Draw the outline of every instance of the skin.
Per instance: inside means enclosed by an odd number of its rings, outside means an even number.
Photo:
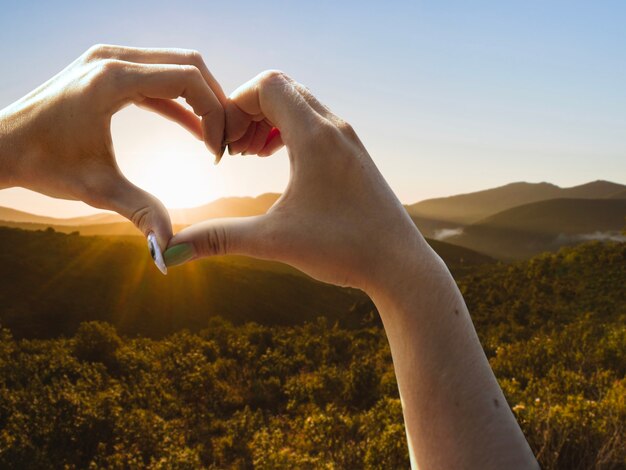
[[[236,149],[268,155],[284,144],[288,150],[291,167],[290,181],[283,195],[265,215],[250,218],[211,220],[183,230],[172,239],[170,246],[186,245],[193,258],[225,254],[240,254],[285,262],[324,282],[362,289],[373,299],[380,313],[390,345],[402,403],[412,467],[427,469],[506,469],[539,468],[537,463],[504,397],[481,347],[463,298],[446,266],[425,241],[382,176],[352,128],[315,99],[308,90],[282,73],[270,70],[261,74],[235,91],[230,98],[235,106],[229,113],[239,115],[227,119],[226,135]],[[280,135],[260,147],[247,142],[249,130],[260,122],[280,129]]]
[[[378,308],[389,340],[402,403],[412,467],[434,469],[466,468],[487,469],[539,467],[501,391],[481,347],[462,296],[445,265],[424,240],[351,127],[315,99],[308,90],[279,71],[264,72],[239,88],[227,99],[197,53],[178,50],[136,49],[97,45],[43,86],[0,113],[0,187],[21,186],[56,197],[82,200],[94,206],[117,211],[134,222],[145,235],[154,230],[161,247],[170,246],[164,257],[178,249],[177,262],[222,254],[241,254],[285,262],[322,281],[361,289],[371,297]],[[230,152],[268,156],[286,145],[292,170],[287,189],[265,216],[208,221],[191,227],[171,238],[170,218],[160,202],[125,179],[116,164],[110,134],[110,118],[117,110],[130,103],[142,105],[182,124],[219,156],[226,141]],[[182,95],[193,108],[193,113],[171,100]]]
[[[95,207],[116,211],[130,220],[146,235],[154,231],[160,247],[164,250],[172,235],[171,222],[167,211],[161,202],[126,179],[116,163],[110,128],[112,115],[131,103],[156,112],[179,123],[199,139],[204,140],[209,150],[220,157],[223,152],[225,94],[196,51],[177,49],[143,49],[103,45],[91,48],[49,81],[0,112],[0,188],[19,186],[57,198],[80,200]],[[193,112],[173,100],[182,96],[192,108]]]

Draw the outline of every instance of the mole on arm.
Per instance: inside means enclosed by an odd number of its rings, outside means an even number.
[[[494,398],[493,401],[495,408],[499,408],[500,404],[499,406],[499,402],[498,399]]]

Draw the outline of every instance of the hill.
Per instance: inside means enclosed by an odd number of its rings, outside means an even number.
[[[626,191],[626,186],[606,181],[596,181],[589,183],[568,188],[562,188],[549,183],[534,183],[518,182],[495,188],[471,193],[426,200],[407,206],[407,210],[412,216],[429,218],[444,221],[455,222],[461,225],[470,224],[505,210],[529,203],[558,198],[601,199],[615,197]]]
[[[0,226],[31,231],[44,231],[48,229],[52,229],[56,232],[68,234],[78,234],[84,236],[105,236],[128,237],[143,239],[141,232],[129,221],[120,217],[121,221],[117,222],[96,223],[85,225],[66,225],[34,223],[4,221],[0,222]],[[174,225],[172,229],[176,232],[185,227],[184,225]],[[60,219],[64,222],[69,219]]]
[[[254,321],[264,324],[298,324],[322,315],[332,319],[344,319],[343,313],[364,297],[360,291],[342,289],[315,281],[285,265],[241,257],[218,257],[171,269],[166,278],[157,271],[148,255],[144,240],[138,237],[86,237],[56,233],[52,231],[26,231],[0,227],[0,244],[11,249],[0,252],[0,323],[9,327],[19,336],[27,334],[44,337],[73,332],[81,321],[88,319],[109,321],[125,334],[141,334],[157,337],[182,328],[196,330],[204,326],[210,317],[219,315],[235,323]],[[465,273],[471,266],[494,262],[489,257],[443,243],[432,243],[454,273]]]
[[[446,241],[478,251],[500,259],[517,259],[526,258],[544,251],[554,251],[563,246],[582,242],[588,240],[622,240],[626,237],[620,234],[626,225],[626,199],[554,199],[524,205],[504,211],[464,228],[461,233],[448,237]]]
[[[243,217],[264,214],[276,201],[280,196],[280,194],[272,193],[267,193],[254,197],[234,197],[222,198],[202,206],[188,209],[175,209],[171,211],[171,216],[174,223],[185,224],[193,224],[211,218],[234,217]]]
[[[220,318],[211,318],[200,332],[172,331],[163,339],[123,336],[110,323],[84,322],[70,337],[41,340],[16,339],[6,327],[0,328],[0,463],[1,469],[54,468],[290,468],[391,469],[410,467],[401,407],[388,343],[371,304],[370,313],[357,328],[346,329],[324,318],[298,326],[272,326],[249,323],[236,326]],[[622,294],[626,279],[626,243],[590,243],[510,265],[483,266],[459,283],[475,323],[482,344],[510,406],[543,469],[623,469],[626,458],[626,297]],[[67,243],[73,237],[56,236]]]
[[[205,205],[193,208],[177,209],[170,209],[170,215],[173,223],[179,225],[187,225],[211,218],[252,216],[265,213],[274,203],[281,194],[268,193],[255,197],[229,197],[216,200]],[[96,225],[110,225],[111,227],[103,229],[102,235],[112,233],[112,224],[127,223],[126,219],[115,213],[98,213],[86,216],[70,218],[56,218],[37,215],[8,208],[0,207],[0,221],[5,222],[36,224],[57,227],[90,226],[94,232]]]

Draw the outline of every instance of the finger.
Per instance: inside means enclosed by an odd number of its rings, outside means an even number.
[[[268,259],[271,255],[270,249],[273,237],[269,236],[269,229],[271,225],[271,219],[269,215],[251,217],[215,219],[200,223],[184,229],[173,237],[164,255],[165,262],[168,267],[178,265],[194,259],[217,255],[236,254]]]
[[[264,147],[270,132],[272,128],[266,121],[259,121],[256,127],[255,133],[248,146],[243,153],[243,155],[255,155]]]
[[[204,139],[208,148],[217,156],[223,153],[222,145],[224,132],[224,111],[222,106],[211,89],[204,80],[200,72],[196,67],[187,65],[139,64],[122,62],[125,66],[121,82],[122,88],[128,92],[135,101],[142,101],[146,98],[163,99],[173,99],[182,96],[193,109],[195,114],[202,117],[202,123]]]
[[[257,154],[260,157],[264,157],[269,156],[275,153],[284,146],[282,139],[280,135],[280,131],[275,127],[271,129],[264,146]]]
[[[200,140],[203,140],[203,130],[201,120],[193,113],[177,102],[172,100],[157,99],[151,98],[147,98],[137,105],[155,112],[166,118],[178,123]]]
[[[154,196],[133,184],[117,171],[101,168],[96,177],[82,198],[85,202],[96,207],[114,211],[128,219],[141,231],[149,241],[153,236],[157,245],[151,253],[160,270],[165,274],[167,270],[164,263],[158,264],[157,255],[162,254],[172,236],[172,230],[170,216],[164,205]]]
[[[288,145],[299,135],[306,134],[319,119],[319,115],[309,104],[288,79],[282,73],[274,71],[262,73],[240,87],[231,94],[230,99],[240,110],[251,116],[264,115],[271,125],[279,128],[284,142]]]
[[[247,129],[244,135],[239,139],[229,144],[229,155],[235,155],[242,152],[246,149],[253,138],[256,132],[257,122],[251,121],[248,125]]]
[[[227,98],[221,86],[210,71],[200,53],[194,50],[175,48],[141,48],[102,44],[91,47],[87,53],[88,59],[116,59],[131,62],[149,64],[166,64],[189,65],[197,67],[200,71],[204,79],[222,105],[225,105]]]
[[[225,142],[229,144],[240,140],[245,134],[247,132],[251,122],[253,122],[253,117],[242,111],[232,100],[228,99],[224,108],[225,116]]]

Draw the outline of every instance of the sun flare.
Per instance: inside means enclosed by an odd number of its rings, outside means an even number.
[[[214,156],[206,149],[203,142],[199,141],[177,125],[152,114],[138,119],[137,113],[148,114],[144,111],[131,107],[115,116],[112,125],[113,139],[118,163],[124,174],[137,185],[155,195],[169,208],[193,207],[204,204],[225,195],[225,189],[220,181],[217,169],[213,163]]]

